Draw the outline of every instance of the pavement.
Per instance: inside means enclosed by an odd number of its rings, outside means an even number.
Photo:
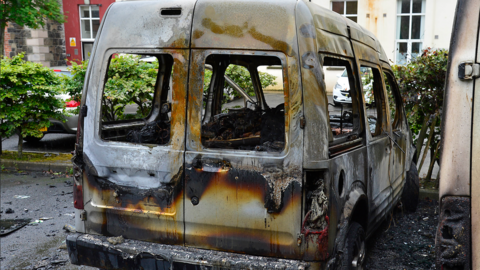
[[[66,236],[69,232],[63,229],[66,224],[74,226],[73,187],[72,179],[63,174],[55,173],[32,172],[14,173],[4,171],[0,174],[1,192],[0,200],[1,204],[0,217],[1,233],[0,270],[21,269],[95,269],[88,267],[71,265],[65,243]],[[6,235],[5,222],[15,219],[26,219],[29,224]]]

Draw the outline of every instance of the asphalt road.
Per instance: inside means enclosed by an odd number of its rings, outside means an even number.
[[[67,233],[63,229],[65,224],[74,225],[73,191],[72,180],[64,176],[40,173],[13,174],[3,171],[0,176],[1,186],[1,211],[0,215],[2,222],[6,219],[31,219],[31,222],[40,221],[43,217],[44,221],[28,225],[1,238],[0,261],[0,270],[21,269],[95,269],[88,267],[78,267],[70,264],[67,251],[64,246]],[[6,213],[8,209],[12,209],[14,213]]]

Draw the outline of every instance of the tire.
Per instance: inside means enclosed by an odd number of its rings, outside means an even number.
[[[418,204],[419,198],[419,178],[417,169],[416,164],[412,162],[409,170],[406,175],[406,180],[403,191],[402,196],[402,204],[407,211],[411,212],[415,212]]]
[[[341,262],[340,270],[346,270],[363,269],[363,264],[365,259],[366,253],[366,240],[365,232],[362,226],[358,222],[353,222],[350,226],[345,242],[344,250]]]
[[[335,108],[336,107],[340,107],[341,105],[341,103],[334,101]]]
[[[38,143],[44,136],[44,135],[43,133],[41,137],[27,136],[23,138],[23,140],[29,143]]]

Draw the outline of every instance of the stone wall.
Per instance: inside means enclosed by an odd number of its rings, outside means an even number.
[[[12,57],[22,52],[27,52],[26,39],[31,37],[31,30],[25,27],[21,27],[15,23],[9,22],[6,28],[5,33],[6,31],[5,40],[5,56]]]
[[[40,63],[47,67],[66,65],[66,54],[64,28],[62,24],[48,20],[44,28],[32,29],[25,27],[21,27],[14,23],[9,23],[6,29],[5,42],[5,55],[12,57],[22,52],[25,52],[25,60]]]
[[[53,58],[50,62],[50,66],[59,66],[66,65],[66,52],[65,39],[64,28],[63,24],[53,21],[49,21],[46,26],[48,33],[48,40],[46,45],[48,45],[49,51],[52,54]]]

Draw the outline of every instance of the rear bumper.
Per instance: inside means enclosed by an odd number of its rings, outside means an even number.
[[[115,245],[110,244],[104,236],[85,234],[72,234],[67,236],[67,244],[70,260],[72,264],[81,265],[86,265],[106,269],[312,269],[310,264],[305,262],[300,261],[256,256],[192,248],[180,246],[174,246],[126,239],[124,243]]]

